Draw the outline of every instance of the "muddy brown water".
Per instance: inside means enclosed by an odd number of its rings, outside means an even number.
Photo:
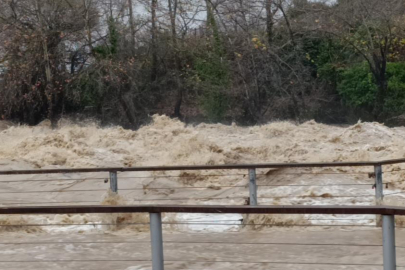
[[[383,159],[403,158],[405,154],[405,128],[391,128],[375,123],[361,123],[348,127],[327,126],[312,121],[299,125],[286,122],[277,122],[255,127],[245,127],[203,124],[190,126],[164,116],[154,116],[154,122],[136,131],[127,130],[117,127],[101,128],[94,124],[81,125],[62,121],[59,129],[52,130],[45,124],[34,127],[12,126],[0,121],[0,170],[20,169],[180,165],[197,165],[242,163],[372,161]],[[166,269],[198,270],[270,269],[285,270],[300,269],[307,270],[340,269],[344,270],[382,269],[381,229],[372,227],[277,228],[260,230],[231,228],[229,230],[189,229],[167,228],[164,232]],[[248,195],[247,171],[221,171],[119,174],[118,179],[121,198],[105,197],[110,183],[105,182],[107,174],[37,175],[0,177],[0,205],[14,206],[43,205],[126,204],[243,204]],[[84,230],[79,227],[68,230],[27,227],[20,228],[0,227],[0,269],[40,269],[151,270],[148,228],[121,230],[100,229]],[[271,205],[374,205],[373,180],[367,176],[374,168],[336,168],[332,169],[258,171],[259,203]],[[103,222],[116,222],[117,215],[105,219],[95,215],[65,215],[67,216],[0,217],[0,225]],[[384,166],[384,182],[390,182],[385,194],[402,192],[405,187],[405,165]],[[397,229],[398,266],[405,266],[405,230]],[[342,224],[341,217],[312,216],[304,218],[319,220],[310,223],[328,225]],[[363,222],[347,220],[343,224],[373,226],[375,217],[356,216]],[[385,203],[404,206],[404,195],[386,196]],[[145,221],[145,217],[125,216],[124,221]],[[289,226],[302,222],[301,218],[287,217]],[[170,221],[185,221],[190,217],[168,216]],[[258,217],[259,223],[272,221]],[[283,217],[275,221],[281,223],[286,222]],[[347,186],[343,184],[359,184],[359,186]],[[195,218],[201,221],[204,217]]]

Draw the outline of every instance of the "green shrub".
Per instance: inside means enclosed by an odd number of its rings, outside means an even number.
[[[201,106],[209,120],[213,122],[218,122],[222,120],[227,111],[229,101],[227,95],[223,91],[223,90],[217,87],[212,87],[212,85],[210,89],[206,88],[201,99]]]
[[[226,61],[217,55],[213,54],[214,55],[208,55],[204,59],[200,58],[196,59],[195,66],[196,78],[198,78],[198,83],[202,91],[202,96],[200,100],[200,104],[203,111],[210,121],[217,122],[221,121],[227,111],[228,105],[228,97],[225,91],[228,87],[230,82],[229,75],[229,69]]]
[[[117,54],[118,50],[119,34],[117,28],[117,24],[114,18],[110,17],[108,20],[108,44],[100,45],[97,46],[93,48],[93,53],[100,58],[105,59]]]
[[[338,91],[345,101],[350,105],[354,107],[362,107],[368,109],[372,109],[374,105],[377,91],[377,86],[374,82],[373,76],[370,71],[370,68],[365,64],[360,64],[347,69],[342,72],[339,77],[338,87]]]
[[[363,64],[359,64],[347,69],[340,73],[338,87],[338,91],[345,101],[348,104],[356,108],[360,108],[365,109],[371,112],[376,100],[377,89],[378,89],[373,76],[368,65],[364,62]],[[388,82],[388,89],[385,97],[384,106],[384,113],[390,115],[404,112],[405,108],[405,62],[399,62],[397,63],[388,63],[386,75]]]
[[[389,78],[388,83],[388,97],[385,102],[385,108],[389,109],[392,113],[401,113],[405,111],[405,63],[389,63],[387,70],[387,77]]]

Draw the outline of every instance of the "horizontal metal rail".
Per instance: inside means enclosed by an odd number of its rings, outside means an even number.
[[[342,215],[365,214],[377,214],[382,215],[383,246],[383,260],[384,270],[397,270],[396,259],[395,232],[395,215],[405,215],[405,207],[373,206],[353,206],[349,207],[345,206],[168,206],[148,205],[146,206],[68,206],[64,207],[60,206],[50,207],[28,207],[0,208],[0,214],[67,214],[90,213],[149,213],[150,217],[150,224],[149,222],[151,236],[150,238],[152,258],[152,270],[164,270],[164,250],[162,228],[162,213],[208,213],[227,214],[231,213],[248,214],[338,214]],[[238,263],[248,263],[243,261],[238,261]]]
[[[266,169],[289,168],[299,168],[344,167],[362,167],[366,166],[389,165],[401,163],[405,163],[405,159],[395,159],[393,160],[358,162],[314,163],[279,163],[257,164],[247,164],[225,165],[218,165],[186,166],[156,166],[136,167],[126,168],[122,167],[104,168],[89,168],[67,169],[56,169],[34,170],[10,170],[0,171],[0,175],[13,175],[36,174],[50,174],[73,173],[83,173],[106,172],[134,172],[157,171],[172,171],[195,170],[216,170],[223,169],[227,170],[248,169]]]
[[[208,170],[247,170],[247,174],[239,174],[244,177],[249,176],[249,181],[247,186],[249,186],[249,197],[234,197],[228,199],[244,199],[246,204],[253,206],[258,205],[258,199],[267,199],[258,195],[258,190],[257,177],[264,174],[258,174],[257,169],[303,168],[330,167],[373,167],[373,172],[367,173],[369,177],[375,179],[373,187],[375,190],[375,201],[377,205],[382,204],[384,195],[383,188],[383,176],[382,165],[405,163],[405,159],[395,159],[391,160],[360,162],[314,163],[278,163],[256,164],[223,165],[197,166],[157,166],[147,167],[119,168],[89,168],[67,169],[24,170],[14,170],[0,171],[0,176],[10,175],[61,174],[102,172],[109,173],[109,178],[103,178],[105,183],[110,183],[110,191],[114,193],[119,193],[119,177],[118,172],[143,172],[166,171],[176,171],[191,170],[195,171]],[[185,201],[192,198],[165,198],[166,199],[142,199],[136,201],[147,201],[180,200]],[[327,199],[321,195],[317,196],[300,196],[296,198],[315,198],[315,197]],[[16,191],[12,192],[2,192],[11,194],[24,193],[35,193],[32,191],[25,192],[23,191]],[[10,183],[19,181],[24,182],[21,180],[7,180],[0,181],[0,183]],[[268,199],[274,199],[287,198],[287,196],[282,197],[273,197]],[[5,203],[2,205],[19,205],[15,203]],[[160,176],[160,177],[184,177],[180,175],[178,176]],[[41,180],[30,179],[26,181],[43,181]],[[353,196],[339,196],[345,198],[350,198]],[[61,191],[62,192],[75,192],[71,190]],[[211,198],[216,200],[229,198]],[[38,193],[45,193],[48,191],[38,191]],[[208,199],[206,198],[193,198],[194,199]],[[230,176],[227,173],[222,176]],[[129,178],[127,175],[121,178]],[[86,190],[81,191],[82,192],[91,192]],[[338,196],[328,196],[331,197],[337,198]],[[149,177],[159,177],[159,176],[149,176]],[[376,223],[380,224],[379,219]],[[28,203],[19,203],[23,205]],[[195,187],[186,187],[189,188],[197,188]],[[372,196],[366,195],[361,197]],[[140,178],[139,176],[133,178]],[[122,191],[127,190],[124,188]],[[53,181],[51,178],[49,181]],[[204,176],[209,177],[209,175]]]
[[[206,206],[158,205],[124,206],[46,206],[24,207],[0,207],[0,214],[6,214],[10,215],[17,214],[73,214],[96,213],[194,213],[239,214],[328,214],[351,215],[405,215],[405,207],[377,206],[226,206],[220,205],[210,206]]]

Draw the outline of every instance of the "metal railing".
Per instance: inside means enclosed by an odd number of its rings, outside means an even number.
[[[154,270],[164,270],[162,220],[161,213],[195,213],[238,214],[288,214],[309,215],[313,214],[338,215],[382,215],[383,247],[384,270],[396,270],[395,231],[394,215],[405,216],[405,208],[397,207],[385,207],[380,205],[384,197],[383,170],[382,166],[405,163],[405,159],[392,160],[371,162],[316,163],[249,164],[241,165],[192,166],[148,167],[124,168],[97,168],[75,169],[27,170],[18,170],[0,171],[0,177],[8,175],[33,175],[56,174],[91,173],[105,172],[109,174],[109,187],[111,191],[117,193],[121,190],[132,190],[123,188],[119,189],[120,172],[152,172],[185,171],[246,170],[244,176],[248,175],[249,199],[250,206],[149,206],[86,206],[30,207],[0,208],[0,214],[74,214],[97,213],[150,213],[150,223],[152,250],[152,261]],[[346,206],[342,207],[332,206],[328,207],[312,206],[258,206],[258,188],[257,179],[260,175],[256,170],[263,169],[314,168],[324,168],[326,167],[370,167],[373,171],[366,174],[374,178],[373,182],[375,189],[376,206],[362,207],[358,206],[350,207]],[[32,181],[50,181],[48,180],[21,180],[5,181],[1,179],[0,183]],[[18,191],[12,192],[5,191],[4,193],[18,193]],[[200,188],[198,187],[181,187],[185,188]],[[39,193],[48,191],[35,191]],[[211,175],[202,175],[207,177]],[[27,224],[20,226],[29,226]],[[157,187],[161,189],[165,187]]]
[[[283,214],[296,214],[300,215],[309,214],[357,215],[382,215],[383,255],[383,262],[384,270],[397,270],[396,256],[395,233],[395,215],[401,216],[405,216],[405,207],[367,206],[346,207],[344,206],[158,206],[150,205],[148,206],[83,206],[51,207],[30,207],[0,208],[0,215],[27,215],[50,214],[60,214],[109,213],[149,213],[150,217],[150,227],[152,254],[152,266],[153,270],[164,270],[164,255],[162,225],[162,213],[189,213],[220,214]]]
[[[375,192],[375,200],[377,205],[381,204],[384,197],[383,172],[382,166],[403,163],[405,163],[405,159],[390,160],[367,162],[348,162],[326,163],[280,163],[258,164],[224,165],[198,166],[157,166],[145,167],[123,168],[119,167],[111,168],[93,168],[71,169],[58,169],[36,170],[14,170],[0,171],[0,176],[15,175],[33,175],[56,174],[91,173],[95,173],[104,172],[109,173],[110,190],[115,193],[119,193],[119,177],[118,172],[161,172],[176,171],[231,170],[247,170],[247,174],[249,179],[249,200],[248,204],[253,206],[258,205],[258,192],[257,175],[257,169],[276,169],[299,168],[323,168],[327,167],[331,168],[338,167],[371,167],[373,171],[368,174],[375,178],[374,184]],[[77,190],[80,191],[103,191],[101,190]],[[82,203],[93,203],[96,201],[86,201]],[[0,181],[0,183],[12,182],[14,181]],[[76,190],[66,190],[64,192],[72,192]],[[47,181],[45,180],[27,180],[30,181]],[[134,189],[121,189],[124,190],[136,190]],[[198,187],[187,187],[197,189]],[[37,191],[40,192],[47,192],[45,191]],[[264,187],[267,185],[260,185]],[[175,200],[181,200],[177,198]]]

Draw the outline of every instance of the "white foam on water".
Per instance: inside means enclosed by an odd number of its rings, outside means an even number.
[[[116,127],[100,127],[94,123],[78,124],[62,120],[58,129],[53,130],[45,123],[36,127],[3,125],[0,135],[0,170],[10,169],[19,170],[25,169],[151,166],[237,164],[243,163],[372,161],[405,157],[405,127],[390,128],[378,123],[359,123],[350,127],[325,125],[311,121],[298,125],[288,122],[275,122],[253,127],[228,126],[219,124],[204,124],[188,126],[177,120],[164,116],[154,115],[152,123],[134,131]],[[119,173],[118,179],[119,192],[123,199],[117,204],[206,204],[243,205],[248,197],[248,181],[247,172],[243,170],[218,170],[212,171]],[[374,205],[373,179],[367,174],[373,172],[373,167],[258,170],[259,205]],[[0,194],[0,204],[17,203],[24,205],[55,205],[59,202],[81,205],[100,204],[109,186],[107,173],[1,176],[0,189],[11,194]],[[222,231],[237,230],[241,215],[203,215],[177,214],[174,221],[184,222],[215,223],[209,226],[191,224],[177,227],[193,231]],[[405,189],[405,164],[384,166],[383,182],[388,184],[384,191],[391,204],[404,205],[405,195],[400,193]],[[360,221],[320,215],[308,217],[313,224],[369,224],[370,218],[361,216],[352,217],[366,220]],[[52,233],[80,231],[84,232],[105,229],[102,225],[90,226],[69,225],[57,227],[42,227],[44,231]],[[56,221],[68,224],[82,222],[103,223],[98,218],[86,221],[81,214]],[[16,194],[12,192],[45,191],[50,193],[28,194]],[[125,222],[133,217],[114,217],[114,222]],[[53,219],[38,217],[40,222],[53,223]],[[41,183],[23,180],[61,180]],[[1,183],[10,180],[23,181],[14,183]],[[88,192],[94,189],[101,189],[101,192]],[[32,217],[25,223],[34,223]],[[359,186],[348,186],[344,184],[359,184]],[[57,192],[70,190],[78,192]],[[135,188],[139,190],[124,191]],[[218,225],[224,223],[231,225]]]
[[[236,231],[240,229],[240,225],[243,219],[243,216],[239,214],[225,214],[221,215],[217,214],[197,214],[188,213],[184,214],[176,214],[176,222],[183,223],[191,223],[184,225],[179,225],[181,229],[189,231],[203,232],[219,232]]]

